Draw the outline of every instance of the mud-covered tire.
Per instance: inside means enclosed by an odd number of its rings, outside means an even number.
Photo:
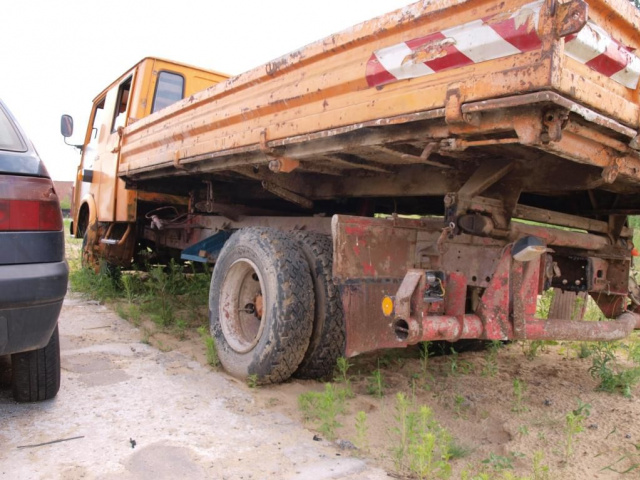
[[[211,334],[215,339],[220,361],[228,373],[242,380],[255,375],[259,384],[282,382],[291,376],[302,360],[307,349],[312,329],[314,306],[313,284],[307,262],[298,244],[280,230],[265,228],[246,228],[234,233],[225,244],[216,262],[212,276],[209,300]]]
[[[345,351],[345,329],[343,308],[340,295],[332,280],[332,268],[333,246],[330,237],[316,233],[299,231],[292,234],[293,238],[298,242],[309,265],[314,286],[315,304],[313,328],[308,349],[300,365],[294,374],[296,378],[311,379],[322,378],[332,374],[335,369],[338,357],[343,356]]]
[[[88,247],[88,233],[85,231],[82,242],[81,249],[81,266],[84,268],[93,268],[93,262],[92,255]]]
[[[33,402],[47,400],[55,397],[59,390],[60,384],[60,352],[58,327],[56,326],[48,343],[45,347],[31,351],[12,354],[11,359],[13,397],[18,402]]]

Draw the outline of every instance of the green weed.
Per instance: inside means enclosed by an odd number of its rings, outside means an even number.
[[[463,395],[457,394],[454,397],[454,411],[457,417],[462,417],[464,413],[468,407],[468,404],[465,397]]]
[[[513,383],[513,400],[512,411],[516,413],[520,413],[528,411],[528,408],[524,404],[524,398],[527,388],[526,383],[518,378],[514,378]]]
[[[433,352],[430,352],[431,342],[427,341],[421,342],[420,351],[420,366],[423,378],[425,382],[432,378],[430,374],[428,369],[429,365],[429,359]]]
[[[88,295],[92,298],[102,302],[120,297],[121,293],[117,283],[114,283],[109,276],[96,273],[92,268],[79,268],[81,269],[71,270],[69,275],[71,290]]]
[[[381,398],[384,396],[386,386],[384,380],[382,372],[379,368],[374,370],[368,380],[367,391],[368,394]]]
[[[399,439],[398,443],[393,449],[396,466],[399,470],[404,466],[404,460],[408,451],[409,445],[413,440],[415,434],[416,422],[415,414],[411,408],[411,404],[404,393],[399,392],[396,395],[395,413],[396,426],[395,431],[398,435]]]
[[[573,447],[575,436],[584,430],[583,423],[586,418],[590,415],[590,404],[584,404],[578,399],[578,407],[574,410],[568,413],[565,418],[565,457],[567,460],[573,455]]]
[[[150,317],[160,326],[165,327],[170,325],[173,321],[173,316],[174,308],[171,301],[171,297],[175,292],[175,284],[171,281],[176,277],[173,275],[166,275],[162,266],[155,266],[150,271],[148,283],[149,294],[151,298],[152,313]]]
[[[463,374],[467,374],[471,373],[473,369],[473,365],[469,362],[464,360],[459,360],[459,353],[452,347],[450,347],[449,364],[449,372],[453,375]]]
[[[258,387],[258,384],[259,378],[257,374],[252,374],[247,377],[247,385],[248,387],[253,389]]]
[[[593,347],[594,351],[592,361],[592,365],[589,370],[590,375],[595,379],[599,379],[599,384],[596,390],[612,393],[621,393],[626,397],[630,397],[632,389],[640,380],[640,367],[626,368],[619,365],[616,358],[616,344],[612,342],[596,342]]]
[[[359,411],[356,415],[355,419],[355,423],[356,435],[355,444],[357,448],[363,451],[368,451],[369,447],[368,440],[368,435],[367,416],[364,411]]]
[[[203,340],[206,350],[207,363],[211,366],[215,368],[219,367],[220,363],[215,342],[215,341],[211,336],[208,330],[205,326],[198,327],[198,332]]]
[[[180,340],[184,340],[186,337],[187,323],[184,319],[180,318],[179,317],[176,321],[176,330],[178,334],[178,336]]]
[[[395,414],[396,424],[394,431],[397,436],[397,443],[393,450],[396,467],[400,472],[408,471],[414,476],[421,479],[448,479],[452,475],[450,461],[453,449],[458,456],[464,456],[469,451],[454,443],[450,434],[433,419],[433,411],[423,404],[417,411],[404,393],[399,392],[396,396]]]
[[[334,380],[343,384],[343,388],[344,394],[347,398],[353,398],[355,395],[351,387],[351,381],[348,372],[351,365],[346,357],[339,357],[337,360],[337,374]]]
[[[498,368],[497,359],[499,351],[502,347],[502,342],[495,340],[491,342],[486,354],[485,363],[481,372],[481,375],[487,377],[485,376],[494,377],[498,372]]]
[[[342,426],[337,420],[337,415],[343,413],[344,409],[344,396],[330,383],[326,383],[325,388],[323,392],[305,392],[298,397],[298,404],[306,420],[314,421],[318,423],[318,430],[326,436],[330,440],[334,440],[336,436],[335,430]]]
[[[511,452],[506,456],[490,453],[489,457],[483,460],[482,463],[490,468],[494,471],[499,472],[505,470],[513,470],[513,461],[518,457],[523,457],[524,455],[520,453],[516,452]]]
[[[577,356],[582,359],[589,358],[592,354],[593,356],[593,349],[590,343],[588,342],[579,342],[578,345],[578,349]]]
[[[543,464],[544,458],[544,453],[541,451],[536,451],[533,456],[533,475],[531,480],[551,480],[550,468],[549,465]]]

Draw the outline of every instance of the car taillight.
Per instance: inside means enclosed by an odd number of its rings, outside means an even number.
[[[50,179],[33,177],[26,177],[3,175],[0,180],[0,231],[56,231],[62,229],[62,216],[58,199]]]

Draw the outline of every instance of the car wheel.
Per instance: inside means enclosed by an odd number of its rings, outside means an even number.
[[[298,245],[280,230],[266,228],[247,228],[238,231],[229,238],[222,250],[215,265],[211,282],[209,307],[211,332],[216,342],[220,362],[231,375],[243,379],[253,376],[258,383],[272,383],[285,381],[296,370],[306,352],[311,334],[314,308],[313,286],[308,265]]]
[[[313,327],[309,347],[300,365],[294,374],[297,378],[312,379],[322,378],[331,374],[335,369],[338,357],[344,355],[345,349],[345,330],[343,309],[341,297],[332,280],[332,267],[333,247],[331,238],[324,235],[308,232],[297,232],[292,235],[300,246],[310,267],[311,275],[314,286],[315,300],[315,307]]]
[[[48,343],[45,347],[31,351],[12,354],[11,358],[12,370],[12,386],[14,399],[18,402],[33,402],[51,399],[57,395],[60,385],[60,355],[58,327],[56,326]]]

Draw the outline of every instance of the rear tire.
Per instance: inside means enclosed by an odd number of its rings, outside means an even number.
[[[289,378],[301,362],[308,346],[312,328],[314,305],[313,287],[308,265],[298,245],[281,231],[267,228],[246,228],[234,233],[225,244],[216,262],[212,276],[209,301],[211,333],[216,342],[220,362],[231,375],[243,379],[255,375],[260,384],[281,382]]]
[[[11,358],[12,368],[12,386],[14,399],[18,402],[33,402],[51,399],[55,397],[59,390],[60,384],[60,355],[58,325],[56,326],[48,343],[45,347],[31,351],[12,354]]]
[[[316,233],[306,232],[297,232],[292,235],[300,246],[310,267],[312,280],[314,285],[315,301],[314,323],[309,346],[305,355],[300,365],[294,374],[296,378],[311,379],[322,378],[332,374],[336,366],[337,359],[345,353],[345,331],[343,307],[341,297],[332,280],[332,267],[333,245],[330,237]]]

